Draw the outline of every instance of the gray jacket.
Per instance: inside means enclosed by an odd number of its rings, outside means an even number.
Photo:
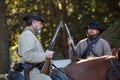
[[[35,35],[35,32],[31,29],[29,28],[31,27],[27,27],[20,36],[18,40],[18,53],[21,57],[22,56],[19,61],[21,63],[27,62],[32,63],[40,63],[45,61],[46,60],[45,53],[43,49],[42,45]],[[30,72],[30,80],[50,80],[52,79],[48,76],[40,72],[41,71],[37,69],[39,68],[33,68]],[[22,74],[24,75],[22,71],[21,74]]]
[[[19,55],[21,55],[23,60],[30,63],[39,63],[45,61],[45,54],[43,53],[45,53],[43,49],[42,45],[35,35],[34,31],[28,27],[27,27],[20,36],[18,40],[18,51]]]
[[[109,43],[105,40],[101,38],[97,41],[97,43],[92,45],[92,47],[93,47],[91,52],[88,54],[87,53],[87,57],[95,57],[97,56],[93,55],[93,53],[97,55],[98,56],[108,55],[112,55],[111,49]],[[78,42],[78,44],[76,46],[77,57],[80,58],[81,58],[84,52],[88,45],[87,41],[87,39],[89,43],[89,40],[86,38]],[[74,60],[75,60],[75,55],[70,47],[69,54],[71,59]]]

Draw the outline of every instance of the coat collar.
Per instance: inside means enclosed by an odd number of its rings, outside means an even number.
[[[28,26],[24,29],[24,31],[29,30],[35,35],[36,35],[35,31],[31,28]]]

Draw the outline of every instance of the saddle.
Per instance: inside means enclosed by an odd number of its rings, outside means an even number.
[[[19,63],[17,61],[13,67],[13,71],[10,71],[8,76],[8,80],[31,80],[29,78],[29,74],[32,69],[36,67],[41,71],[42,67],[43,67],[44,63],[26,63],[28,62],[24,63]],[[24,69],[24,78],[20,73],[20,71],[21,73]]]
[[[53,69],[50,76],[52,79],[53,80],[67,80],[68,79],[64,71],[64,68],[58,68],[56,69],[57,68]]]

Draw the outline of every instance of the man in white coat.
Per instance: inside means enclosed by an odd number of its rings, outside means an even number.
[[[32,13],[31,13],[26,16],[25,16],[23,20],[25,21],[27,26],[26,27],[22,33],[21,34],[18,40],[18,53],[21,57],[20,56],[20,61],[18,62],[22,63],[26,63],[25,62],[32,64],[39,64],[45,62],[45,61],[47,58],[51,58],[53,57],[53,53],[55,52],[47,50],[45,52],[44,50],[41,43],[40,42],[37,38],[36,35],[38,33],[40,33],[43,26],[43,23],[46,21],[44,21],[39,13],[34,12]],[[51,80],[51,79],[48,75],[41,73],[41,71],[36,67],[34,67],[30,72],[29,76],[30,80]],[[24,75],[25,75],[24,72],[24,71],[20,73]]]

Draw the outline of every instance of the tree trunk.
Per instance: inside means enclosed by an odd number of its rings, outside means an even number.
[[[5,7],[6,9],[5,4],[5,0],[1,0],[0,3],[0,74],[3,74],[8,73],[8,72],[10,68],[10,62],[9,53],[8,40],[8,31],[5,20]]]
[[[111,23],[114,24],[107,29],[106,30],[105,32],[101,34],[102,39],[103,38],[109,42],[112,49],[115,48],[120,48],[120,19],[118,19],[118,21],[113,22],[115,23]]]

